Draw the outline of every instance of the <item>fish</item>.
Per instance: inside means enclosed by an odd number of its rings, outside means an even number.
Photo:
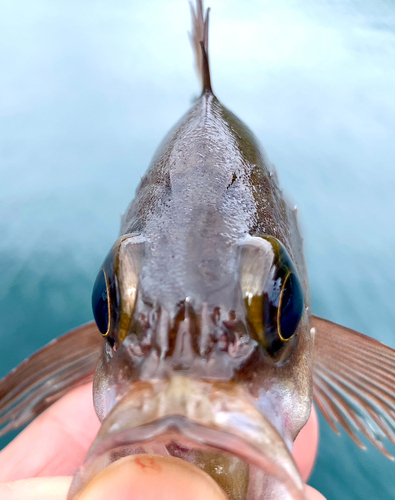
[[[91,379],[96,361],[100,357],[95,377],[95,407],[104,424],[85,462],[85,475],[73,484],[74,496],[89,478],[89,468],[94,469],[104,445],[110,458],[117,438],[109,432],[112,427],[127,433],[127,449],[151,439],[150,449],[181,455],[214,475],[214,465],[238,470],[237,482],[216,477],[230,498],[260,498],[270,490],[273,498],[303,498],[302,486],[289,453],[293,441],[310,414],[312,398],[335,431],[338,422],[360,446],[357,428],[388,456],[381,441],[386,437],[393,443],[393,351],[375,341],[310,314],[307,276],[296,216],[282,196],[276,173],[248,129],[217,100],[211,87],[208,59],[208,17],[203,21],[203,6],[198,2],[194,38],[203,80],[202,96],[161,147],[122,222],[121,235],[105,261],[94,288],[93,301],[97,325],[90,324],[73,331],[36,354],[1,382],[0,408],[4,432],[22,425],[74,386]],[[178,428],[177,435],[192,440],[215,426],[215,433],[198,438],[210,440],[204,449],[189,449],[178,436],[169,443],[162,441],[169,428]],[[224,405],[221,419],[231,404],[231,413],[244,416],[248,429],[232,428],[232,421],[218,422],[216,411],[207,404],[215,398],[216,405]],[[144,399],[152,413],[131,430],[128,425],[136,405]],[[204,415],[195,415],[191,402],[204,406]],[[271,446],[255,450],[260,439],[269,439]],[[127,429],[118,428],[126,420]],[[146,422],[156,422],[154,430]]]

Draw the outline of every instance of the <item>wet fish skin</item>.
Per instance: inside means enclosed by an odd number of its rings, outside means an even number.
[[[289,429],[289,442],[293,440],[308,418],[312,395],[310,330],[308,308],[309,299],[306,273],[301,240],[294,213],[285,203],[273,172],[273,166],[269,169],[255,139],[247,128],[210,93],[204,93],[174,132],[161,147],[136,193],[136,197],[123,219],[121,233],[136,235],[145,255],[139,276],[139,294],[142,300],[137,299],[131,322],[135,326],[141,316],[147,318],[155,312],[166,311],[169,323],[175,323],[180,305],[188,298],[189,306],[197,316],[202,309],[210,322],[216,309],[227,320],[231,311],[235,312],[246,333],[250,330],[245,315],[244,301],[240,293],[239,273],[240,249],[249,235],[272,235],[283,241],[293,258],[304,286],[306,311],[298,329],[296,347],[289,360],[280,367],[272,363],[263,350],[254,350],[254,356],[233,373],[220,373],[218,366],[213,378],[226,380],[236,378],[257,397],[263,384],[275,394],[273,374],[290,393],[297,423]],[[157,365],[161,376],[170,374],[174,366],[184,363],[184,371],[194,376],[209,377],[207,366],[202,365],[199,344],[207,333],[190,331],[191,342],[197,345],[191,360],[185,362],[174,356],[176,334],[173,327],[163,361]],[[140,335],[143,340],[152,325],[145,327],[140,325]],[[122,265],[120,261],[117,282],[121,281]],[[94,393],[98,395],[106,392],[98,388]],[[300,404],[295,394],[300,391]],[[112,335],[117,336],[117,324]],[[128,295],[121,290],[119,297]],[[155,378],[159,372],[149,375]],[[232,183],[235,174],[238,179]]]
[[[267,450],[270,456],[283,439],[290,449],[295,438],[308,419],[312,402],[312,338],[310,330],[308,283],[301,240],[294,211],[285,203],[275,172],[252,133],[237,117],[223,106],[213,93],[209,76],[207,47],[203,46],[203,92],[193,107],[168,135],[158,150],[149,169],[137,190],[135,198],[122,219],[121,235],[104,263],[110,325],[102,331],[109,342],[104,349],[94,380],[94,403],[99,418],[105,422],[108,414],[112,424],[123,419],[124,408],[141,381],[154,384],[156,380],[172,380],[180,376],[209,381],[214,392],[216,382],[221,380],[223,397],[227,399],[235,383],[265,417],[268,426],[279,433]],[[251,270],[252,262],[260,258],[267,271],[258,287],[271,280],[272,258],[280,247],[292,259],[292,272],[301,283],[304,303],[301,319],[292,338],[280,344],[278,357],[272,355],[263,330],[253,332],[245,298],[256,288]],[[269,482],[265,490],[273,489],[272,497],[290,498]],[[263,290],[259,290],[253,298],[263,302]],[[105,441],[110,437],[103,433],[97,440]],[[99,293],[104,282],[99,272]],[[193,420],[199,417],[188,413],[188,418]],[[169,416],[158,412],[158,419]],[[292,464],[290,455],[283,461]],[[278,243],[268,249],[272,240]],[[183,384],[180,380],[180,395]]]

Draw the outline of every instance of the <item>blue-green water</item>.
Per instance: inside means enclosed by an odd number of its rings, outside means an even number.
[[[190,23],[187,1],[68,0],[3,0],[0,5],[0,110],[0,237],[0,376],[55,336],[91,318],[90,292],[97,270],[118,233],[120,213],[127,207],[158,143],[199,92],[186,33]],[[394,304],[395,286],[394,186],[395,182],[395,4],[389,0],[275,0],[236,1],[212,0],[211,59],[214,87],[218,97],[253,129],[279,170],[280,179],[291,200],[298,205],[303,229],[315,313],[371,335],[395,348]],[[368,445],[368,453],[357,449],[347,437],[335,437],[323,422],[319,457],[311,482],[331,500],[395,499],[395,466]]]

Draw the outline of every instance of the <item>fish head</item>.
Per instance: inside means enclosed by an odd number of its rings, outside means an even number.
[[[97,467],[98,457],[120,456],[145,451],[169,453],[201,465],[209,471],[218,468],[237,471],[245,480],[237,482],[247,490],[230,498],[261,498],[245,496],[252,476],[245,467],[265,473],[253,488],[268,475],[294,493],[287,498],[303,498],[301,481],[289,453],[296,436],[308,419],[312,398],[312,341],[309,324],[309,296],[302,246],[294,211],[289,208],[278,185],[277,176],[249,129],[219,102],[211,92],[205,92],[162,144],[122,220],[121,235],[106,258],[95,283],[92,302],[97,324],[104,337],[103,352],[96,371],[94,387],[95,408],[103,426],[88,458],[86,477]],[[235,475],[225,490],[233,492]]]

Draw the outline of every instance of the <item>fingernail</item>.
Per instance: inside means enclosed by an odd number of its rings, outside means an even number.
[[[157,455],[135,455],[120,459],[109,466],[92,479],[85,488],[78,496],[76,500],[106,500],[110,498],[115,500],[186,500],[227,500],[227,496],[214,480],[203,471],[197,467],[177,458]]]

